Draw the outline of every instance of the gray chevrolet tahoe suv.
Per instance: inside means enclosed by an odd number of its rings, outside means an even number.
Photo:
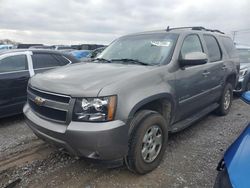
[[[28,101],[23,110],[26,117],[27,124],[34,132],[39,137],[58,146],[66,148],[72,154],[103,161],[124,161],[130,170],[140,174],[144,174],[151,171],[157,167],[163,157],[166,148],[169,133],[177,132],[187,127],[210,112],[215,111],[220,115],[227,115],[232,102],[232,92],[238,79],[239,61],[232,40],[220,31],[206,29],[202,27],[191,27],[189,28],[175,28],[158,31],[140,33],[124,36],[114,41],[92,62],[72,65],[37,75],[30,79],[28,90]]]

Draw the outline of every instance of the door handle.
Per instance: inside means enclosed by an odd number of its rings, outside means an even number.
[[[205,71],[201,74],[205,77],[206,77],[211,73],[209,71]]]

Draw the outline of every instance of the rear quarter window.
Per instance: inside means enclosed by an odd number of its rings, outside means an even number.
[[[223,46],[225,49],[227,53],[230,58],[233,58],[238,56],[237,53],[236,49],[233,42],[231,38],[227,37],[221,37],[221,41]]]
[[[50,67],[54,67],[61,66],[61,64],[59,60],[55,58],[52,54],[48,54],[38,53],[37,54],[33,54],[32,57],[33,65],[34,69],[46,68]]]
[[[68,54],[62,54],[62,57],[66,59],[68,60],[66,61],[70,61],[72,63],[77,63],[81,61],[73,56],[74,55]]]
[[[61,66],[69,64],[70,62],[67,58],[61,55],[57,54],[53,54],[54,57],[59,61]]]

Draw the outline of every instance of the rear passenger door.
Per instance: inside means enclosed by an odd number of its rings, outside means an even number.
[[[71,63],[67,59],[58,54],[46,53],[33,53],[32,58],[34,72],[35,74],[47,71],[48,70],[61,66]]]
[[[218,100],[221,95],[223,83],[225,72],[225,66],[223,61],[222,52],[221,48],[215,36],[209,34],[205,34],[203,35],[204,41],[204,48],[206,53],[208,57],[208,61],[207,66],[208,64],[208,70],[209,74],[207,75],[208,79],[207,86],[208,90],[210,90],[209,97],[210,103],[214,102],[218,101]]]

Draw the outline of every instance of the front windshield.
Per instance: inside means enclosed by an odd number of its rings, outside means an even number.
[[[172,48],[174,47],[178,37],[178,34],[169,33],[163,34],[146,34],[130,36],[122,37],[115,41],[106,48],[98,57],[99,58],[108,60],[112,63],[118,63],[115,60],[127,59],[134,60],[141,62],[148,65],[159,65],[165,63],[171,54]]]
[[[241,62],[244,63],[250,63],[250,49],[237,49],[240,59]]]

